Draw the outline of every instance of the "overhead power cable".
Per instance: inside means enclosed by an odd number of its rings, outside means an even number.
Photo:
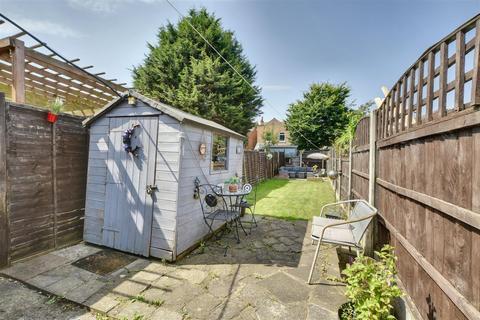
[[[260,94],[260,91],[251,83],[220,53],[206,38],[190,21],[170,0],[166,0],[169,5],[177,12],[179,16],[185,20],[189,25],[207,44],[236,74],[256,93]],[[314,143],[300,132],[301,131],[295,130],[290,130],[297,133],[314,147],[317,149],[322,149]],[[281,116],[281,114],[268,100],[264,100],[269,107],[279,115]]]

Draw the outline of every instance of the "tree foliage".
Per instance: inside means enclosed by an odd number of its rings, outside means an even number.
[[[259,89],[255,85],[255,90],[242,80],[222,58],[190,27],[189,22],[202,34],[249,83],[253,84],[256,77],[256,71],[245,56],[241,45],[236,39],[233,32],[222,28],[221,21],[203,8],[199,10],[192,9],[187,16],[179,21],[176,25],[169,23],[165,26],[160,27],[158,34],[158,44],[148,44],[149,52],[142,64],[133,70],[134,87],[142,93],[190,113],[195,114],[222,124],[231,129],[244,134],[253,126],[255,117],[261,113],[260,109],[263,102]]]
[[[315,83],[310,86],[309,91],[303,94],[303,99],[297,101],[289,106],[287,113],[286,126],[294,143],[298,145],[299,149],[316,149],[316,147],[330,146],[334,141],[343,131],[349,121],[348,116],[350,109],[347,103],[350,93],[350,88],[345,84],[336,85],[328,83]]]
[[[265,130],[262,135],[262,138],[265,144],[265,149],[268,153],[270,151],[270,147],[273,145],[275,145],[278,143],[278,139],[273,130]]]
[[[358,107],[358,109],[355,109],[348,112],[348,123],[342,132],[335,140],[333,144],[340,153],[344,153],[344,152],[348,151],[349,147],[350,141],[354,138],[357,125],[361,119],[369,114],[371,108],[374,103],[372,100],[368,102],[363,104]]]

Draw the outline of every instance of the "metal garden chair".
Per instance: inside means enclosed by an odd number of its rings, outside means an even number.
[[[359,250],[363,250],[360,243],[371,221],[378,211],[365,200],[349,200],[328,204],[323,206],[319,217],[314,217],[312,224],[312,239],[314,244],[317,240],[317,245],[308,280],[310,285],[320,249],[321,244],[326,243],[341,246],[355,247],[358,256]],[[350,207],[353,203],[354,205],[347,220],[331,219],[323,217],[323,213],[327,207],[338,206],[346,203]]]
[[[223,222],[227,224],[227,227],[233,225],[235,226],[235,236],[238,243],[240,240],[238,230],[238,222],[240,215],[240,211],[232,209],[221,195],[223,193],[220,186],[209,184],[200,184],[199,182],[195,182],[195,197],[199,200],[204,220],[209,229],[210,233],[219,238],[219,236],[212,227],[216,221],[221,223]]]
[[[258,226],[257,223],[255,216],[255,210],[257,198],[258,181],[258,177],[256,179],[253,186],[250,184],[244,184],[243,187],[244,191],[251,193],[253,190],[253,201],[250,202],[245,199],[242,200],[239,204],[240,209],[244,209],[246,210],[248,209],[251,216],[251,221],[243,221],[243,223],[251,224],[250,225],[250,233],[251,235],[252,228]]]

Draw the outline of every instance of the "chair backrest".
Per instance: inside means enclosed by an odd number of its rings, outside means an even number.
[[[195,186],[198,199],[199,200],[203,216],[207,216],[210,213],[214,212],[219,209],[225,209],[226,205],[223,198],[217,195],[222,192],[221,191],[219,186],[215,185],[207,184],[199,184]]]
[[[365,217],[372,214],[376,213],[376,209],[373,208],[364,201],[358,201],[354,206],[349,217],[349,220],[357,219]],[[358,245],[373,218],[370,218],[365,220],[357,222],[351,223],[350,225],[353,235],[355,241]]]

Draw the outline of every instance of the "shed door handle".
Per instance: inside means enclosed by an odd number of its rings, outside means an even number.
[[[156,191],[158,190],[158,187],[155,185],[148,185],[147,184],[146,189],[147,194],[151,195]]]

